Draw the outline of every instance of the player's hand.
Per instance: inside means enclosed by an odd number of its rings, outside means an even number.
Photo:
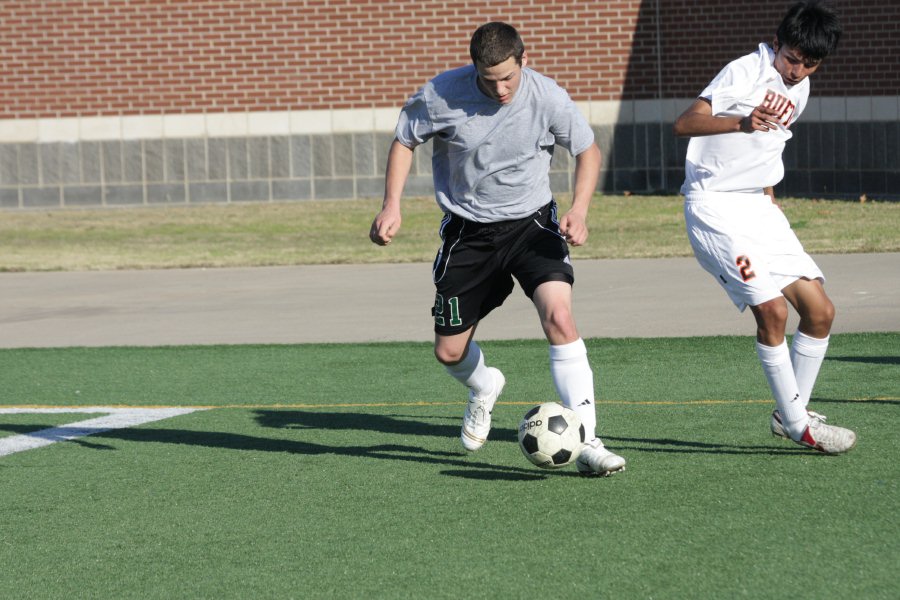
[[[750,114],[742,119],[740,123],[740,128],[743,133],[752,133],[755,131],[768,131],[778,129],[779,116],[778,112],[770,108],[763,106],[757,106]]]
[[[399,210],[389,209],[386,208],[379,212],[372,224],[369,234],[370,240],[377,245],[384,246],[390,243],[392,239],[396,234],[400,227],[402,219]]]
[[[585,217],[579,213],[568,212],[560,221],[559,227],[567,242],[574,246],[579,246],[584,244],[588,236],[588,229],[586,223]]]

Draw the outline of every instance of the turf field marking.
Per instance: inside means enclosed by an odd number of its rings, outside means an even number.
[[[120,405],[111,405],[100,410],[90,408],[90,412],[109,412],[113,410],[161,409],[185,409],[189,412],[200,410],[227,409],[305,409],[417,407],[452,406],[466,405],[464,401],[435,402],[419,401],[417,402],[360,402],[338,403],[282,403],[260,404],[184,405],[178,406],[164,405],[142,406]],[[754,404],[775,404],[773,399],[753,399],[737,400],[715,399],[701,399],[699,400],[598,400],[596,405],[647,406],[698,406]],[[45,405],[11,406],[0,407],[0,414],[15,412],[26,413],[37,413],[44,409],[48,412],[85,412],[82,407],[66,407]],[[899,402],[899,397],[885,396],[878,397],[846,398],[845,402],[858,403],[884,401]],[[496,405],[517,406],[534,406],[536,401],[501,401]]]
[[[8,408],[0,407],[0,414],[15,414],[82,413],[91,414],[102,413],[104,416],[71,423],[24,434],[0,438],[0,457],[46,446],[61,441],[65,441],[117,429],[132,427],[172,417],[191,413],[202,409],[194,407],[143,408],[133,407],[128,408],[114,407],[24,407]]]

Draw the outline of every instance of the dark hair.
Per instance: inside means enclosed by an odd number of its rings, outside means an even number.
[[[502,22],[489,22],[479,27],[474,33],[470,42],[470,53],[473,63],[491,67],[499,64],[511,57],[515,58],[517,64],[521,65],[525,49],[524,44],[516,29],[510,25]]]
[[[816,0],[795,3],[788,11],[777,30],[776,36],[779,44],[788,46],[797,50],[806,58],[819,61],[835,50],[842,34],[842,28],[835,10]]]

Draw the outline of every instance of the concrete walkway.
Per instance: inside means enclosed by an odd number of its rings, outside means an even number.
[[[399,265],[264,267],[257,268],[0,274],[0,348],[36,347],[392,341],[431,341],[433,337],[430,310],[433,293],[429,263]],[[753,334],[755,327],[750,312],[738,313],[719,286],[690,258],[577,261],[574,310],[583,337],[638,337]],[[900,253],[825,255],[815,257],[828,278],[826,288],[838,310],[833,332],[900,331]],[[479,328],[478,339],[542,338],[533,307],[518,288],[507,302],[488,317]],[[796,327],[796,320],[791,320],[789,333]]]

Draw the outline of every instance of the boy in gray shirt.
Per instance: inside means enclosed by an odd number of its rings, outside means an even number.
[[[483,353],[473,338],[478,322],[513,292],[513,276],[534,303],[550,347],[550,373],[563,404],[578,414],[585,428],[587,441],[576,463],[580,473],[607,476],[625,468],[625,460],[606,449],[595,433],[596,422],[593,377],[584,343],[577,330],[572,312],[573,273],[567,244],[580,245],[587,239],[586,214],[598,180],[601,158],[592,130],[564,89],[548,78],[528,68],[524,45],[517,31],[507,23],[490,22],[477,29],[470,42],[471,65],[441,73],[413,95],[402,110],[389,153],[383,206],[372,225],[369,238],[378,245],[389,245],[401,225],[400,201],[416,145],[433,140],[433,175],[437,202],[445,214],[440,229],[442,244],[434,261],[435,305],[435,355],[451,375],[470,389],[461,432],[461,442],[467,451],[479,450],[489,435],[492,409],[506,382],[500,370],[486,366]],[[555,144],[575,155],[575,184],[572,207],[559,219],[549,183],[549,168]]]

